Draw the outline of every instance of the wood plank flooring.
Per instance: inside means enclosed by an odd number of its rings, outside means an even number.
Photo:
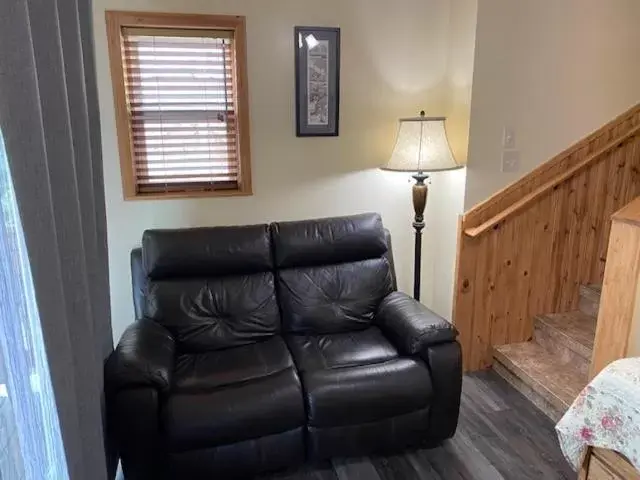
[[[528,480],[576,479],[577,475],[564,460],[557,442],[553,423],[527,399],[491,370],[464,375],[460,423],[455,437],[437,448],[412,451],[393,456],[338,459],[318,465],[305,467],[299,470],[260,477],[261,480]]]

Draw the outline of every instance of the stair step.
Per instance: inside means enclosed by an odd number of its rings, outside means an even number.
[[[566,313],[542,315],[537,316],[534,321],[534,341],[539,344],[558,357],[564,363],[572,363],[584,373],[588,371],[593,349],[595,335],[596,319],[579,311]]]
[[[494,347],[494,370],[528,398],[554,421],[558,421],[588,382],[588,376],[584,373],[573,367],[571,363],[566,363],[535,342],[525,342]]]
[[[580,285],[579,310],[585,314],[597,318],[599,309],[601,290],[601,285],[592,284],[590,285]]]

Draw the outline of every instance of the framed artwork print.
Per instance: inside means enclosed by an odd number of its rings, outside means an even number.
[[[340,28],[312,27],[294,27],[296,98],[296,133],[297,137],[318,136],[339,136],[339,106]]]

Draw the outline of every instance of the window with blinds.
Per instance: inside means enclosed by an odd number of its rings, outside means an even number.
[[[180,16],[180,25],[159,27],[157,21],[151,19],[149,27],[141,26],[138,20],[134,26],[118,24],[122,86],[120,94],[124,107],[120,109],[122,120],[126,117],[126,128],[118,124],[119,136],[126,135],[126,143],[120,142],[123,172],[125,197],[191,196],[218,194],[250,193],[248,153],[248,140],[243,141],[246,118],[241,118],[242,102],[246,103],[246,79],[240,79],[239,62],[238,43],[244,44],[244,40],[237,37],[245,31],[227,23],[242,17],[221,17],[201,16],[196,29],[182,25],[189,16]],[[201,20],[224,19],[223,25],[209,25]],[[109,12],[126,16],[128,12]],[[116,89],[116,105],[119,95]],[[127,172],[132,178],[124,178]]]

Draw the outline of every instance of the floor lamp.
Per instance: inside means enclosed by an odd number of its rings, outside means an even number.
[[[456,163],[450,148],[446,134],[445,125],[445,117],[426,117],[422,110],[419,117],[407,118],[400,119],[396,143],[390,159],[383,169],[393,171],[412,172],[416,182],[413,186],[413,204],[415,215],[413,225],[415,232],[414,289],[414,299],[420,300],[422,232],[425,226],[424,215],[427,200],[428,186],[425,182],[429,177],[428,173],[432,172],[458,169],[464,166]]]

